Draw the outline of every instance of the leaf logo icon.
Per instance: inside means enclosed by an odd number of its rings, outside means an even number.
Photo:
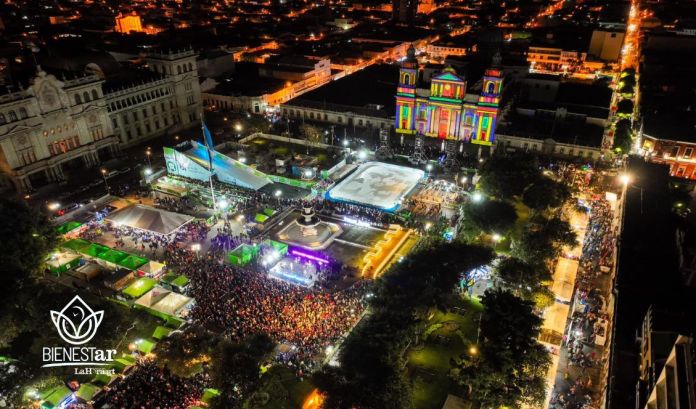
[[[75,296],[60,312],[50,310],[51,319],[55,326],[60,337],[66,342],[73,345],[81,345],[90,341],[94,336],[103,318],[103,311],[93,311],[79,296]]]

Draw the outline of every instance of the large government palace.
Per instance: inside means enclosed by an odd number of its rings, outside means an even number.
[[[81,166],[94,167],[118,149],[139,143],[147,139],[190,126],[197,122],[201,107],[200,91],[196,62],[196,53],[190,49],[183,51],[154,53],[145,57],[147,69],[117,69],[113,75],[97,63],[86,64],[78,75],[72,75],[48,73],[39,67],[34,78],[16,92],[0,95],[0,189],[31,190],[31,186],[64,180],[64,168]]]

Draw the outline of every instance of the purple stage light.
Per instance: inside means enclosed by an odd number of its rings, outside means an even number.
[[[314,255],[303,252],[298,250],[293,249],[289,252],[293,255],[306,258],[310,260],[312,260],[322,264],[328,264],[329,260],[323,259]]]

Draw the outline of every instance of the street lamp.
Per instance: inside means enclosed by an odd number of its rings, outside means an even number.
[[[360,160],[364,160],[367,159],[367,151],[363,150],[361,150],[358,155],[358,157]]]
[[[242,127],[241,123],[236,123],[234,127],[234,128],[237,133],[241,133],[243,129],[243,125]]]
[[[148,176],[152,175],[153,172],[151,168],[146,168],[144,171],[144,173],[147,177]]]
[[[107,181],[106,174],[107,173],[106,169],[101,169],[101,173],[103,177],[104,182],[108,193],[109,191],[110,193],[110,188]]]
[[[151,168],[151,159],[150,161],[151,152],[149,148],[148,149],[146,152],[146,155],[148,163],[148,167],[149,165]]]
[[[191,245],[191,250],[195,252],[197,257],[199,256],[199,252],[201,249],[201,245],[198,243],[196,243]]]
[[[626,186],[630,183],[632,179],[630,174],[625,173],[620,175],[620,179],[624,186]]]
[[[274,196],[277,198],[278,202],[278,205],[280,205],[280,198],[282,194],[282,192],[281,190],[277,190],[274,192]]]
[[[461,179],[461,182],[464,186],[464,184],[468,183],[468,178],[467,176],[463,176]]]
[[[474,192],[472,196],[472,201],[477,203],[482,201],[483,200],[483,196],[480,192],[476,191],[478,192]]]

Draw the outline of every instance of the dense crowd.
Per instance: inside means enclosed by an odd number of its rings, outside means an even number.
[[[151,360],[144,359],[121,381],[108,389],[105,398],[105,403],[116,409],[186,409],[198,403],[203,393],[204,388],[209,387],[209,376],[204,372],[188,378],[182,378],[171,373],[166,367],[160,368]]]
[[[305,363],[310,368],[311,362],[319,352],[339,339],[357,322],[365,307],[364,298],[367,288],[366,283],[359,283],[345,290],[328,293],[311,290],[268,277],[262,273],[241,270],[227,265],[223,265],[212,259],[204,258],[194,260],[179,270],[191,278],[190,293],[196,300],[196,305],[190,315],[193,320],[213,330],[222,332],[234,340],[240,340],[249,335],[260,332],[266,333],[278,342],[288,344],[292,349],[292,361]]]

